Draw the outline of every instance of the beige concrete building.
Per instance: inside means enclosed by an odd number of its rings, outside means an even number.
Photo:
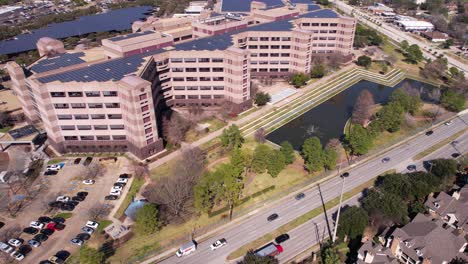
[[[167,107],[184,107],[195,104],[213,108],[229,103],[235,113],[251,108],[250,84],[252,79],[261,77],[282,78],[298,72],[307,73],[311,70],[311,58],[331,53],[351,54],[356,21],[352,18],[343,17],[328,9],[321,9],[317,5],[300,3],[283,7],[265,8],[253,1],[251,6],[259,6],[248,15],[220,14],[211,14],[210,20],[202,16],[196,20],[183,18],[179,23],[174,20],[169,23],[154,19],[133,25],[134,33],[101,41],[106,59],[92,61],[86,51],[76,52],[65,52],[56,42],[40,60],[24,70],[13,61],[6,67],[12,78],[13,87],[30,122],[42,122],[52,146],[60,152],[128,151],[143,159],[163,150],[163,142],[161,138],[161,110]],[[178,32],[189,25],[192,40],[177,38],[168,31]]]

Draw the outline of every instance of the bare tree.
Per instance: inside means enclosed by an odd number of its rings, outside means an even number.
[[[407,113],[406,112],[404,116],[406,124],[411,127],[415,127],[417,124],[416,120],[415,119],[411,114]]]
[[[0,240],[3,241],[7,241],[12,238],[18,238],[21,233],[21,226],[18,224],[13,224],[13,225],[2,229],[2,231],[0,234]]]
[[[191,125],[188,121],[176,114],[172,114],[172,116],[168,120],[165,116],[163,119],[163,128],[164,136],[168,142],[175,145],[179,145],[185,138],[185,133],[187,132]]]
[[[193,120],[193,118],[197,119],[203,114],[204,110],[201,106],[200,104],[192,104],[188,107],[188,111],[192,120]]]
[[[102,220],[103,218],[109,214],[109,208],[105,206],[105,205],[101,203],[96,203],[98,204],[94,204],[88,211],[88,215],[91,220],[96,221]]]
[[[331,53],[331,54],[327,56],[326,64],[332,68],[334,69],[338,69],[344,61],[343,60],[343,55],[339,53]]]
[[[260,143],[264,143],[266,140],[266,130],[262,127],[258,129],[255,132],[254,136],[256,141]]]
[[[372,108],[375,103],[374,102],[373,95],[367,90],[363,90],[358,97],[352,113],[352,122],[358,124],[365,125],[369,120],[372,115]]]
[[[92,163],[87,166],[84,166],[85,170],[84,178],[87,179],[94,179],[105,174],[105,168],[99,163]]]
[[[412,83],[405,81],[407,82],[404,82],[401,88],[405,93],[411,96],[417,96],[419,97],[421,93],[421,91],[415,87],[410,84]]]
[[[205,156],[204,152],[200,148],[196,147],[187,147],[182,150],[181,156],[174,169],[174,174],[183,176],[191,181],[193,181],[199,177],[204,170]]]
[[[386,61],[391,65],[394,65],[398,60],[398,58],[396,54],[392,52],[392,53],[385,57]]]
[[[232,114],[233,110],[234,110],[233,105],[233,103],[226,100],[225,99],[222,103],[221,102],[219,114],[220,112],[220,118],[224,121],[222,122],[227,122],[228,118],[229,120],[229,115]]]
[[[143,178],[150,173],[149,172],[148,166],[146,166],[142,164],[137,163],[133,163],[132,166],[132,170],[134,173],[134,177],[137,178]]]

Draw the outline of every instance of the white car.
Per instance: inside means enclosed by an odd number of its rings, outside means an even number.
[[[121,191],[119,190],[112,189],[109,194],[112,195],[120,196],[121,195]]]
[[[94,221],[87,221],[86,225],[84,226],[89,227],[95,229],[99,226],[99,223],[98,223]]]
[[[18,239],[10,239],[9,241],[8,239],[8,244],[14,247],[18,247],[22,245],[22,241],[21,241]]]
[[[225,238],[221,238],[223,239],[220,239],[216,241],[211,245],[210,244],[210,249],[214,251],[215,250],[227,244],[227,240]]]
[[[451,126],[449,125],[453,124],[453,120],[451,120],[443,124],[447,125],[445,126]]]
[[[13,251],[13,247],[12,247],[7,244],[3,242],[0,242],[0,251],[7,253],[9,253]]]
[[[11,257],[12,257],[18,261],[19,261],[23,260],[25,256],[21,253],[17,251],[16,251],[12,253],[11,252]]]
[[[30,223],[30,227],[31,227],[38,229],[42,229],[44,226],[44,224],[39,222],[34,221]]]
[[[120,178],[115,182],[120,183],[125,183],[125,185],[128,181],[128,179],[126,178]]]
[[[68,196],[58,196],[56,199],[56,201],[61,202],[66,202],[70,201],[70,197]]]
[[[95,180],[85,180],[81,182],[86,185],[91,185],[95,183]]]
[[[123,189],[122,186],[120,186],[116,185],[118,186],[113,186],[112,189],[113,190],[121,191]]]
[[[53,170],[57,171],[61,169],[61,166],[57,164],[53,165],[46,166],[48,167],[45,169],[49,170]]]

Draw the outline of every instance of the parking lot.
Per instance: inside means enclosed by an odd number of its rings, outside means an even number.
[[[115,162],[106,162],[100,163],[103,169],[103,174],[95,178],[95,183],[91,185],[83,184],[83,175],[86,165],[83,165],[85,159],[82,158],[79,164],[75,164],[73,159],[62,161],[66,164],[60,169],[56,175],[41,175],[39,180],[48,188],[42,193],[26,208],[14,219],[8,219],[5,226],[0,231],[0,233],[17,226],[21,230],[30,226],[31,221],[37,221],[39,217],[44,216],[52,217],[59,213],[66,212],[59,209],[55,209],[49,212],[49,203],[55,201],[58,196],[62,196],[77,197],[77,193],[82,192],[86,195],[84,201],[77,201],[77,204],[71,212],[73,215],[64,222],[65,226],[63,230],[56,230],[38,248],[30,247],[30,251],[22,262],[29,263],[38,263],[43,260],[46,260],[60,251],[65,251],[73,253],[79,249],[79,245],[74,245],[69,241],[74,238],[79,234],[84,233],[82,229],[90,218],[90,209],[99,205],[109,208],[111,210],[113,206],[118,206],[123,198],[115,201],[105,201],[104,197],[108,195],[111,188],[117,180],[122,172],[127,172],[130,165],[129,161],[125,158],[120,158]],[[33,235],[22,233],[18,236],[24,241],[23,245],[35,236]],[[99,162],[96,157],[89,166]],[[28,248],[22,248],[27,252]]]

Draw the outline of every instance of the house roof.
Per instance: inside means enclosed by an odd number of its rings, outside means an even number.
[[[429,208],[435,212],[443,218],[450,214],[454,215],[458,221],[458,227],[468,230],[468,186],[465,186],[452,195],[442,192],[435,196],[429,196],[425,204],[425,206]],[[453,196],[456,196],[459,195],[459,198],[457,199]],[[438,206],[437,208],[436,203]]]
[[[367,241],[359,248],[358,253],[359,255],[364,257],[365,259],[366,254],[372,254],[373,256],[372,261],[370,262],[366,262],[363,260],[359,259],[356,264],[398,264],[398,262],[391,252],[392,251],[388,248],[384,248],[382,245],[373,243],[372,241]]]

